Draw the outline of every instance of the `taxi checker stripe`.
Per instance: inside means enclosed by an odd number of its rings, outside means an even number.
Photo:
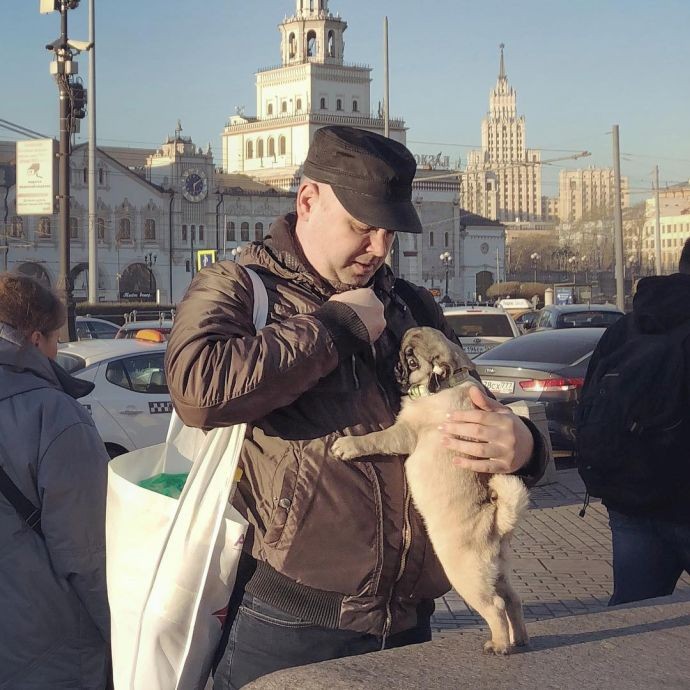
[[[151,414],[156,414],[171,413],[173,408],[172,406],[172,402],[168,401],[160,401],[156,402],[149,402],[149,410]]]

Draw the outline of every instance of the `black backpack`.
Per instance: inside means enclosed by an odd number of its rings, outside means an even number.
[[[680,463],[687,463],[688,436],[690,413],[688,406],[688,383],[690,376],[682,343],[690,334],[690,320],[667,333],[643,334],[636,330],[631,322],[623,345],[601,359],[593,372],[589,370],[576,415],[576,436],[578,469],[589,495],[601,498],[606,505],[622,512],[645,514],[661,507],[673,492],[674,478],[679,472]]]

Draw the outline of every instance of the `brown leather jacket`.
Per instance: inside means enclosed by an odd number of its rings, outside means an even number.
[[[207,428],[248,422],[241,462],[244,471],[234,502],[251,523],[247,548],[260,565],[246,589],[270,603],[318,624],[380,635],[391,634],[417,625],[417,606],[446,593],[450,587],[432,549],[421,520],[410,499],[403,468],[404,457],[347,463],[331,459],[329,450],[335,438],[343,434],[359,435],[391,426],[399,409],[400,395],[392,375],[402,334],[416,323],[409,308],[393,290],[394,277],[386,265],[375,274],[374,289],[384,305],[387,329],[374,348],[368,345],[363,325],[348,306],[326,301],[337,289],[312,273],[294,240],[294,214],[274,222],[271,237],[241,253],[241,262],[257,271],[266,287],[269,300],[268,325],[256,334],[252,321],[253,291],[247,273],[234,262],[222,262],[200,272],[194,279],[177,313],[166,356],[168,383],[175,408],[187,425]],[[418,290],[434,323],[451,338],[455,337],[427,290]],[[539,476],[543,470],[543,445],[536,434],[535,457],[529,467]]]

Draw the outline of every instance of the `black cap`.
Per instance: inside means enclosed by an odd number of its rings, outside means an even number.
[[[304,174],[312,180],[329,184],[343,207],[356,219],[371,226],[399,232],[422,233],[422,225],[411,201],[413,180],[416,169],[416,163],[410,151],[403,145],[389,138],[358,128],[342,126],[326,126],[316,131],[303,168]]]

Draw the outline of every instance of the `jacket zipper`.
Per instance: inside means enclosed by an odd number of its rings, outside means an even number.
[[[386,640],[389,635],[392,624],[392,618],[391,605],[396,586],[402,577],[406,566],[406,562],[411,544],[411,530],[409,516],[409,509],[411,497],[408,488],[406,477],[403,469],[404,514],[402,550],[398,572],[390,591],[386,606],[386,617],[382,639],[381,650],[386,649]]]

